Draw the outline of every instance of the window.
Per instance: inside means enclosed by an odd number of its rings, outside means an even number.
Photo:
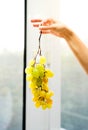
[[[48,57],[48,61],[47,61],[50,65],[51,70],[55,73],[55,75],[53,79],[49,80],[50,88],[50,89],[54,91],[53,102],[53,108],[50,110],[45,110],[45,111],[40,108],[39,109],[35,108],[34,104],[32,100],[32,95],[30,90],[28,86],[28,81],[27,83],[26,100],[26,130],[56,130],[60,129],[60,79],[60,50],[58,42],[59,42],[59,39],[55,37],[48,35],[44,35],[46,36],[42,36],[41,41],[42,49],[42,53],[45,54],[46,57]],[[59,2],[58,0],[41,0],[43,1],[39,0],[35,1],[36,0],[27,0],[27,66],[28,64],[30,59],[34,57],[33,56],[37,50],[38,46],[38,44],[39,30],[34,28],[30,22],[30,19],[33,18],[39,17],[42,18],[50,17],[50,15],[52,15],[57,14],[54,16],[59,16],[58,12],[58,8]],[[56,5],[56,8],[54,10],[52,9],[54,4]],[[55,48],[57,49],[52,49]],[[57,55],[58,52],[58,57]]]
[[[88,119],[88,96],[87,89],[88,83],[87,81],[88,77],[85,73],[83,69],[80,65],[65,41],[56,37],[50,35],[46,35],[42,37],[42,48],[44,53],[48,58],[48,60],[50,67],[54,72],[55,73],[55,77],[50,82],[50,87],[54,92],[55,94],[53,98],[54,104],[53,103],[53,108],[50,110],[43,111],[40,109],[36,109],[32,101],[32,96],[30,90],[27,85],[26,98],[26,130],[58,130],[87,130],[88,128],[88,123],[87,125]],[[72,0],[74,1],[68,0],[37,0],[38,1],[32,0],[27,0],[28,4],[27,5],[27,64],[29,61],[37,48],[38,42],[39,30],[35,29],[31,26],[30,19],[33,18],[48,18],[53,17],[57,19],[59,19],[73,29],[84,42],[88,47],[88,30],[86,29],[88,26],[88,22],[86,18],[86,12],[88,12],[86,0],[76,1],[78,0]]]
[[[0,42],[0,129],[3,130],[22,130],[22,126],[23,108],[23,59],[24,41],[24,1],[22,0],[10,0],[6,1],[0,1]]]
[[[60,41],[62,42],[61,46],[62,44],[61,67],[62,78],[61,83],[62,81],[61,90],[61,126],[67,130],[87,130],[88,128],[88,90],[87,92],[88,84],[88,77],[84,71],[71,51],[65,41]],[[60,13],[60,19],[72,28],[77,34],[84,42],[86,45],[87,47],[88,45],[88,23],[86,15],[85,15],[88,10],[86,0],[76,1],[77,0],[72,1],[68,0],[67,1],[63,0],[61,0]]]

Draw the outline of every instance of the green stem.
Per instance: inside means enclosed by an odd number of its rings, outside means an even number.
[[[41,52],[41,38],[42,32],[40,32],[39,39],[38,38],[39,44],[37,53],[34,58],[35,62],[36,60],[36,59],[39,53],[40,57],[42,55]]]

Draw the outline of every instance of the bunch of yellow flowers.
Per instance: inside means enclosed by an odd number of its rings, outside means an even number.
[[[44,56],[40,56],[39,58],[39,62],[37,64],[36,61],[37,60],[33,59],[31,60],[25,70],[26,75],[26,79],[29,83],[29,88],[30,88],[33,95],[33,101],[35,105],[37,108],[42,107],[43,111],[44,110],[47,108],[51,108],[52,106],[53,101],[52,101],[51,97],[53,96],[53,92],[49,89],[48,82],[48,78],[54,77],[53,76],[54,74],[53,73],[50,69],[46,68],[46,58]]]

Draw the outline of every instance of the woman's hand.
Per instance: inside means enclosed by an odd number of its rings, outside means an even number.
[[[58,21],[51,19],[42,20],[40,19],[32,19],[31,22],[32,22],[34,27],[38,27],[39,29],[42,33],[43,34],[52,34],[62,38],[66,38],[66,37],[69,33],[69,29],[62,23]]]
[[[62,23],[58,21],[51,19],[44,20],[44,21],[40,19],[32,19],[31,22],[32,22],[34,27],[38,27],[43,34],[52,34],[65,39],[67,42],[67,43],[75,55],[79,61],[80,63],[83,67],[87,73],[88,75],[88,49],[85,45],[75,33],[70,29]]]

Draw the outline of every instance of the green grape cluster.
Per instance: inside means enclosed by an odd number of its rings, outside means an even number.
[[[39,61],[39,63],[36,63],[36,59],[35,61],[34,59],[30,61],[29,65],[26,67],[25,71],[26,75],[26,79],[29,83],[29,88],[30,88],[33,95],[33,101],[35,105],[37,108],[42,107],[42,109],[51,108],[52,106],[53,101],[52,101],[51,97],[53,96],[53,92],[49,89],[48,82],[48,78],[54,77],[53,76],[54,74],[53,73],[50,69],[46,68],[45,63],[46,65],[46,58],[44,56],[40,56]]]

